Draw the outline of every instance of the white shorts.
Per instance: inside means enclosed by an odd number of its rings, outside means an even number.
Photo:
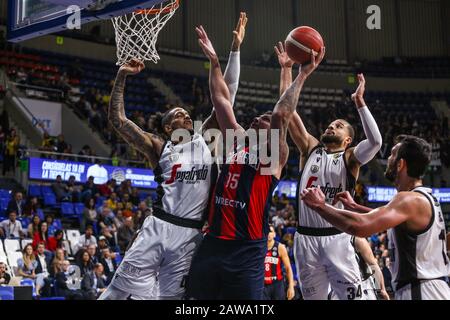
[[[372,276],[367,279],[362,281],[362,287],[363,299],[366,300],[378,300],[377,295],[377,291],[374,280],[373,276]]]
[[[445,281],[441,280],[424,280],[426,281],[421,281],[417,288],[412,289],[410,284],[403,287],[395,292],[395,300],[450,300],[450,290],[449,286]]]
[[[303,235],[296,232],[294,239],[294,255],[302,293],[305,300],[327,300],[331,289],[335,297],[340,300],[358,300],[363,299],[362,295],[361,276],[354,248],[351,242],[352,236],[344,233],[330,236],[313,236]]]
[[[184,279],[188,274],[194,252],[202,240],[201,230],[177,226],[152,216],[148,216],[132,245],[126,253],[110,285],[100,299],[118,297],[107,290],[129,293],[131,299],[181,299],[184,294]],[[125,298],[123,295],[118,295]]]

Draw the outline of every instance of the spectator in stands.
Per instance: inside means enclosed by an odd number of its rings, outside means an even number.
[[[79,266],[81,272],[81,276],[83,276],[87,273],[93,270],[93,264],[91,260],[90,256],[87,250],[83,249],[81,249],[81,252],[77,255],[79,256],[77,265]]]
[[[87,249],[89,245],[93,244],[93,245],[97,246],[97,241],[94,235],[93,234],[93,229],[92,225],[89,225],[86,227],[85,234],[81,235],[79,239],[79,241],[76,247],[76,251],[85,250]]]
[[[130,179],[126,179],[121,183],[120,190],[120,195],[121,199],[125,194],[129,194],[128,195],[132,193],[132,184]]]
[[[98,221],[101,232],[100,233],[107,238],[109,245],[113,247],[116,246],[115,239],[115,235],[117,232],[117,228],[114,222],[114,213],[108,208],[103,208],[103,209]]]
[[[67,284],[71,279],[71,274],[69,271],[70,267],[70,263],[68,260],[64,260],[62,264],[62,270],[56,274],[55,279],[56,277],[56,288],[59,296],[63,296],[67,299],[72,300],[83,300],[83,295],[80,289],[70,289]]]
[[[48,241],[48,249],[50,252],[54,252],[59,248],[64,248],[64,242],[65,240],[63,238],[64,235],[63,230],[56,230],[54,234],[54,236],[49,236]]]
[[[22,192],[18,191],[14,194],[14,198],[9,201],[7,208],[7,213],[12,212],[10,211],[15,211],[18,217],[20,217],[24,214],[25,204],[26,204],[24,198],[23,200],[23,196]]]
[[[52,255],[45,251],[45,243],[38,243],[36,253],[36,257],[37,265],[35,270],[36,278],[36,293],[40,296],[42,288],[45,296],[49,296],[50,283],[48,279],[50,275],[51,257]]]
[[[43,242],[45,245],[45,247],[48,251],[49,249],[49,244],[48,227],[47,223],[45,221],[41,221],[40,223],[38,232],[34,234],[32,244],[34,248],[40,243]]]
[[[102,252],[103,249],[108,248],[109,248],[109,244],[107,238],[105,236],[101,235],[99,238],[98,242],[98,246],[97,248],[98,252]]]
[[[95,206],[95,201],[93,198],[89,198],[85,203],[85,206],[83,210],[80,225],[80,230],[81,232],[85,232],[86,226],[89,225],[93,225],[98,222],[97,221],[97,212]]]
[[[15,174],[16,161],[16,157],[17,153],[20,143],[20,139],[17,135],[16,131],[13,127],[8,135],[6,139],[3,157],[3,175],[4,177],[7,171],[8,173],[11,169]]]
[[[54,147],[54,144],[53,139],[46,130],[42,127],[45,131],[44,131],[42,140],[41,145],[38,149],[44,151],[52,152],[56,151]]]
[[[113,192],[115,192],[115,183],[116,183],[115,179],[111,179],[106,182],[106,183],[99,186],[99,188],[98,188],[101,195],[101,196],[106,197],[110,197]]]
[[[129,218],[125,218],[124,223],[118,230],[118,243],[120,250],[120,252],[124,253],[132,240],[134,236],[135,232],[133,225],[133,221],[132,217],[127,217]]]
[[[117,209],[117,202],[118,204],[117,194],[114,192],[112,192],[109,199],[106,202],[107,207],[113,211],[116,211]]]
[[[87,158],[86,157],[91,157],[93,155],[92,152],[92,151],[89,145],[84,145],[78,154],[79,155],[84,157],[78,157],[78,161],[81,162],[89,162]]]
[[[133,188],[132,191],[132,192],[129,198],[131,203],[134,205],[132,206],[138,206],[140,201],[139,193],[137,188]]]
[[[66,259],[64,250],[60,248],[57,248],[55,252],[55,256],[51,263],[50,275],[53,277],[55,277],[57,273],[61,271],[61,267],[64,260]]]
[[[115,271],[117,269],[117,265],[114,259],[110,248],[104,248],[106,249],[102,249],[102,257],[99,262],[103,265],[105,274],[107,278],[107,283],[108,285],[111,281]]]
[[[141,201],[139,204],[138,209],[134,215],[133,216],[133,224],[135,228],[135,230],[138,230],[142,225],[144,221],[147,217],[148,216],[152,214],[152,210],[151,203],[149,206],[146,201]]]
[[[11,280],[11,276],[6,272],[6,265],[4,262],[0,262],[0,285],[5,285],[9,284],[10,280]]]
[[[71,195],[72,201],[74,202],[78,202],[80,201],[81,187],[76,184],[76,180],[75,176],[71,175],[67,183],[68,191]]]
[[[25,235],[22,229],[22,226],[20,221],[16,220],[16,211],[11,211],[9,214],[9,219],[4,221],[0,222],[0,238],[6,238],[10,239],[17,238],[23,238]]]
[[[90,256],[92,263],[95,264],[99,262],[100,260],[100,255],[98,249],[97,251],[97,246],[93,244],[90,244],[87,248],[87,250]]]
[[[126,193],[122,195],[122,202],[121,200],[124,209],[129,209],[131,210],[133,208],[133,204],[130,199],[130,195],[127,193]]]
[[[65,153],[66,149],[67,149],[68,145],[65,141],[63,134],[59,134],[58,137],[56,147],[56,151],[59,153]]]
[[[104,274],[104,266],[100,263],[95,263],[93,272],[86,273],[82,280],[81,287],[85,297],[89,300],[96,300],[106,289],[106,277]]]
[[[28,226],[27,231],[28,237],[32,239],[33,238],[35,233],[38,233],[39,229],[40,221],[40,219],[38,215],[34,215],[32,218],[32,219]]]
[[[95,184],[94,183],[94,178],[93,176],[89,176],[88,180],[86,182],[83,186],[83,190],[81,195],[81,199],[84,201],[86,201],[86,199],[91,198],[98,197],[99,195],[98,190]]]
[[[22,258],[19,258],[17,262],[18,268],[18,275],[24,278],[28,278],[34,280],[36,288],[36,292],[39,296],[39,290],[43,287],[45,275],[42,273],[37,273],[38,262],[33,252],[33,247],[31,244],[27,244],[23,250]]]
[[[63,183],[61,175],[57,175],[56,180],[52,185],[52,189],[54,192],[57,198],[58,203],[59,202],[64,201],[68,201],[70,200],[70,196],[68,192],[68,187]]]
[[[45,221],[47,222],[48,234],[50,236],[54,236],[55,233],[58,229],[60,227],[55,220],[52,214],[49,214],[45,216]]]
[[[24,209],[24,216],[31,217],[37,214],[40,207],[39,202],[37,197],[30,197],[26,203]]]

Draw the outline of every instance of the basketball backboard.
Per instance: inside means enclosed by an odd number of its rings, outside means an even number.
[[[73,17],[76,7],[69,8],[74,5],[80,9],[79,13],[81,18],[79,23],[82,24],[97,20],[108,19],[112,17],[129,13],[135,10],[145,9],[150,7],[165,0],[102,0],[98,1],[92,0],[8,0],[8,40],[12,42],[18,42],[47,34],[69,29],[68,21]]]

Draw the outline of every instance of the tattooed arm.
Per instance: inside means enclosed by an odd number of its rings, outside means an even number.
[[[311,63],[303,67],[300,65],[300,71],[297,77],[281,96],[272,113],[271,125],[271,129],[279,129],[279,163],[275,177],[280,178],[282,170],[288,160],[289,150],[287,143],[287,133],[289,125],[295,113],[301,91],[306,79],[311,75],[323,59],[325,52],[325,48],[323,47],[319,56],[316,59],[312,53],[311,56]]]
[[[124,91],[127,75],[133,75],[138,73],[144,69],[144,65],[141,61],[134,60],[122,66],[119,71],[116,78],[112,92],[108,113],[108,119],[111,123],[113,127],[122,138],[128,143],[146,156],[154,169],[157,165],[164,141],[162,138],[156,135],[145,132],[138,126],[126,117],[124,102]]]

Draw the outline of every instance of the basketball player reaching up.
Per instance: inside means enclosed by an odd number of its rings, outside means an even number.
[[[308,187],[320,185],[326,195],[327,202],[331,203],[338,192],[346,190],[352,191],[359,173],[360,166],[366,164],[374,157],[381,147],[382,139],[376,123],[364,101],[365,80],[362,74],[358,75],[359,85],[356,91],[352,96],[358,110],[367,139],[361,142],[355,147],[350,147],[354,139],[354,130],[350,123],[342,119],[337,119],[330,124],[320,138],[320,141],[308,133],[298,113],[295,111],[289,126],[289,134],[301,153],[300,166],[300,175],[298,192]],[[294,239],[294,252],[302,293],[305,300],[314,299],[327,300],[330,285],[338,299],[361,299],[361,279],[354,249],[351,243],[351,236],[343,233],[316,214],[302,202],[298,200],[298,227]],[[292,62],[285,51],[281,41],[275,49],[281,68],[280,94],[283,94],[292,81]]]
[[[139,73],[144,67],[143,62],[133,61],[120,68],[113,88],[108,116],[116,131],[131,145],[146,156],[154,169],[155,179],[158,184],[157,192],[159,197],[153,206],[153,214],[147,218],[133,241],[108,288],[99,299],[117,300],[126,299],[180,299],[184,294],[184,279],[189,270],[193,254],[202,237],[201,230],[204,223],[203,216],[207,207],[211,186],[215,181],[213,157],[201,133],[210,127],[217,127],[214,110],[199,132],[194,132],[192,121],[187,111],[180,107],[167,111],[162,118],[162,131],[160,136],[146,133],[125,116],[124,89],[127,76]],[[246,17],[244,13],[234,33],[233,44],[227,71],[227,78],[229,103],[234,103],[230,98],[235,96],[239,79],[239,49],[244,37]],[[191,135],[188,141],[179,141],[178,136],[173,138],[172,133],[178,129],[187,130]]]
[[[322,54],[316,59],[311,55],[311,63],[300,71],[299,75],[278,102],[272,113],[266,113],[254,118],[250,128],[259,133],[258,145],[250,145],[244,142],[234,143],[234,148],[227,154],[211,199],[208,223],[209,228],[193,260],[188,280],[187,297],[197,299],[262,299],[264,286],[264,260],[267,249],[267,236],[269,231],[268,216],[272,193],[280,178],[282,170],[288,158],[288,149],[286,138],[288,125],[297,105],[301,89],[306,79],[315,69],[322,59]],[[229,100],[229,91],[226,86],[216,52],[204,29],[200,26],[197,31],[201,48],[210,61],[210,86],[211,96],[222,135],[226,137],[227,130],[243,137],[248,137],[247,133],[238,123]],[[260,152],[251,152],[255,150],[261,151],[262,146],[278,156],[274,161],[272,174],[263,174]],[[271,128],[279,131],[279,135],[273,146],[270,142]]]
[[[450,300],[450,289],[445,280],[449,273],[449,260],[446,254],[446,237],[445,224],[440,203],[432,194],[432,190],[423,186],[422,178],[431,158],[431,146],[423,139],[413,136],[399,136],[388,160],[385,176],[393,182],[398,192],[388,204],[382,207],[375,209],[368,208],[355,203],[348,192],[340,193],[337,197],[346,209],[339,209],[326,203],[326,198],[323,192],[318,188],[307,188],[301,191],[301,197],[304,203],[311,208],[319,215],[341,231],[360,237],[366,237],[388,229],[388,246],[391,263],[391,271],[396,300]]]
[[[285,246],[275,240],[276,233],[274,226],[270,224],[267,245],[267,251],[264,263],[265,263],[264,290],[264,300],[286,300],[286,298],[289,300],[293,299],[295,295],[293,272],[287,250]],[[282,265],[284,266],[288,285],[287,291],[285,291],[284,278],[282,269]]]

